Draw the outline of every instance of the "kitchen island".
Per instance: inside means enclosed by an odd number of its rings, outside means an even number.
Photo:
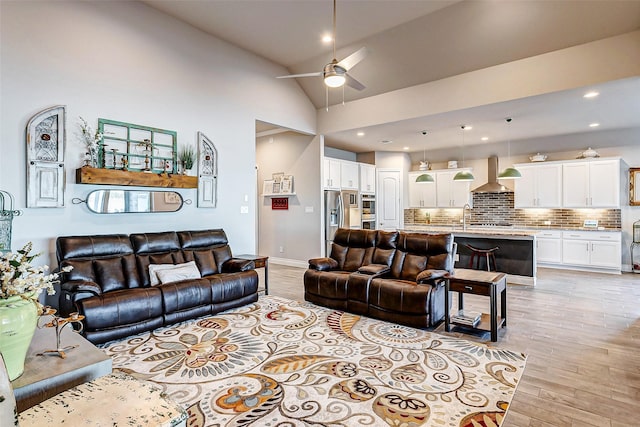
[[[458,257],[455,264],[455,268],[469,268],[469,263],[471,252],[465,245],[470,245],[476,248],[485,249],[496,247],[500,248],[495,254],[498,271],[506,273],[508,283],[531,285],[535,286],[537,265],[536,256],[536,238],[537,230],[530,230],[496,227],[484,227],[470,226],[466,228],[453,226],[408,225],[403,230],[407,232],[432,233],[450,233],[454,235],[454,240],[457,244],[457,251]]]

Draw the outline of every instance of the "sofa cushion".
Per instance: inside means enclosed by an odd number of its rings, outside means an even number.
[[[354,230],[341,228],[337,230],[334,236],[330,257],[336,260],[338,264],[338,269],[351,272],[355,271],[362,265],[370,264],[376,240],[376,230]]]
[[[166,283],[161,281],[158,275],[158,272],[168,270],[185,267],[186,266],[194,268],[198,270],[194,261],[190,261],[190,262],[178,264],[149,264],[148,268],[148,272],[151,286],[155,286],[161,283]],[[201,272],[197,271],[198,275],[197,278],[201,277],[200,273]]]
[[[207,306],[207,311],[211,311],[212,291],[209,280],[200,278],[201,279],[192,279],[184,281],[162,284],[158,286],[162,293],[165,314],[181,311],[201,306]]]
[[[149,272],[149,265],[166,265],[171,266],[185,263],[186,260],[181,251],[170,251],[172,252],[145,254],[136,255],[137,267],[141,275],[141,281],[144,286],[149,286],[153,283],[157,284],[156,278],[152,281]]]
[[[168,269],[162,269],[156,272],[158,278],[161,283],[164,284],[175,282],[183,281],[191,279],[198,279],[201,277],[200,273],[195,264],[195,262],[191,262],[189,263],[181,264]]]
[[[176,232],[177,233],[182,249],[186,249],[209,248],[219,246],[224,246],[228,245],[228,239],[223,229],[213,229],[211,230],[185,231]]]
[[[161,292],[156,288],[139,288],[114,291],[96,296],[76,301],[80,314],[85,315],[84,326],[87,331],[92,331],[135,324],[153,318],[161,318],[163,313],[163,306]]]
[[[135,253],[139,254],[177,251],[181,248],[177,233],[173,231],[168,232],[146,233],[136,233],[129,236]]]
[[[98,257],[107,257],[115,255],[124,255],[133,253],[133,249],[130,241],[127,235],[117,234],[119,235],[72,236],[60,237],[56,239],[56,254],[59,265],[63,260],[76,259],[90,259]]]

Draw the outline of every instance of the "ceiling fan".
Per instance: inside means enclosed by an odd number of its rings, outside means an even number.
[[[324,66],[323,71],[308,73],[280,76],[276,78],[316,77],[322,76],[327,87],[337,88],[346,85],[357,90],[361,90],[366,89],[364,85],[349,75],[347,72],[364,59],[368,52],[366,46],[360,49],[340,61],[336,60],[336,0],[333,0],[333,60]]]

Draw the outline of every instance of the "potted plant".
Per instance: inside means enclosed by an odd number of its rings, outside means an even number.
[[[25,357],[36,327],[38,315],[43,314],[43,308],[37,298],[44,289],[51,296],[55,292],[53,287],[59,277],[58,273],[47,274],[48,266],[35,267],[31,265],[32,260],[40,254],[31,255],[32,244],[30,242],[15,253],[0,253],[0,350],[5,360],[10,381],[23,374]],[[65,267],[60,270],[67,273],[72,267]]]
[[[182,174],[186,174],[186,172],[192,169],[195,163],[196,159],[196,153],[194,147],[190,145],[182,147],[179,153],[179,160],[182,167]]]

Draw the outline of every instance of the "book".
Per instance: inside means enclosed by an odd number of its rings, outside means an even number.
[[[483,313],[472,311],[459,310],[457,314],[453,314],[451,317],[451,321],[459,324],[471,326],[475,327],[480,321]]]

